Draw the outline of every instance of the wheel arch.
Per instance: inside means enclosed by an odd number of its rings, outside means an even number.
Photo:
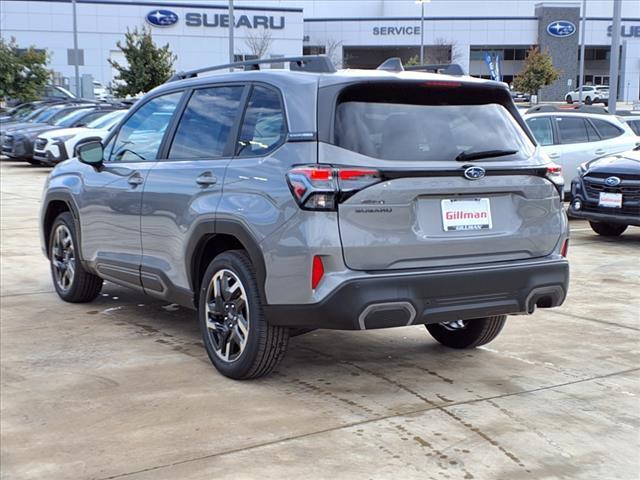
[[[196,227],[187,248],[187,259],[190,286],[194,294],[194,304],[197,304],[201,281],[208,265],[215,256],[228,250],[241,249],[247,252],[255,269],[260,297],[263,303],[266,303],[265,287],[266,271],[263,254],[255,238],[241,222],[230,220],[217,220],[201,223]]]
[[[54,192],[46,196],[44,203],[41,225],[42,230],[45,254],[49,257],[49,253],[48,248],[52,226],[56,218],[63,212],[70,212],[74,220],[75,231],[78,241],[77,247],[80,259],[82,261],[81,245],[80,238],[81,234],[80,230],[78,210],[70,195],[62,192]]]

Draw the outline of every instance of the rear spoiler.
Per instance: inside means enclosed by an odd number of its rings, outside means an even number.
[[[449,64],[428,64],[404,66],[401,59],[398,57],[391,57],[378,66],[376,70],[381,70],[394,72],[409,71],[420,71],[459,76],[465,74],[461,66],[458,64],[453,63]]]

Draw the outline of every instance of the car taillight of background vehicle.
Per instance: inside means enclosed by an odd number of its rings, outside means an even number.
[[[307,210],[336,210],[338,204],[357,192],[382,180],[380,173],[376,169],[323,166],[301,166],[294,168],[287,173],[287,180],[293,195],[300,207]]]
[[[546,165],[547,171],[546,176],[556,187],[560,193],[562,199],[563,195],[563,191],[565,182],[562,173],[562,166],[555,163],[551,163]]]

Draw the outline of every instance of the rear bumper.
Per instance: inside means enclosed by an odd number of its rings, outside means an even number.
[[[274,325],[305,328],[320,328],[344,330],[370,329],[443,322],[459,319],[471,319],[495,315],[532,313],[535,307],[547,308],[561,305],[566,297],[569,279],[569,264],[562,256],[537,261],[517,262],[468,268],[374,275],[345,282],[320,303],[305,305],[271,305],[263,307],[268,321]]]

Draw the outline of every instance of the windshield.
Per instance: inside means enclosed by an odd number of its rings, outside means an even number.
[[[70,127],[72,126],[89,112],[93,109],[87,108],[84,109],[74,110],[58,118],[53,119],[53,125],[64,127]]]
[[[501,105],[495,103],[470,105],[443,104],[427,105],[355,101],[347,101],[339,104],[336,112],[335,141],[337,146],[368,156],[385,160],[420,161],[448,161],[458,159],[462,160],[470,154],[484,152],[503,152],[496,160],[511,160],[513,153],[528,157],[533,153],[534,146],[509,112]],[[487,154],[476,158],[493,157]]]
[[[87,124],[87,128],[98,129],[107,129],[117,122],[123,117],[127,110],[117,110],[108,113],[98,118]]]

